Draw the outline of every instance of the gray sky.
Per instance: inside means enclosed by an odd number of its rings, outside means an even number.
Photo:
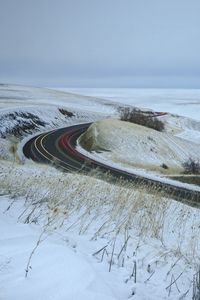
[[[78,87],[165,87],[200,88],[200,0],[0,0],[0,81],[44,85]]]

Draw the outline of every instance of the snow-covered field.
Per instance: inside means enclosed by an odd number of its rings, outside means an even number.
[[[143,108],[150,108],[156,111],[165,111],[195,119],[200,121],[200,115],[199,111],[200,107],[200,89],[187,90],[189,89],[131,89],[125,88],[105,89],[103,88],[99,89],[75,88],[71,89],[59,89],[69,91],[83,95],[93,96],[107,99],[112,100],[126,104],[131,104]]]
[[[41,166],[24,159],[21,149],[25,141],[38,132],[81,122],[96,121],[110,116],[116,118],[118,109],[124,103],[155,109],[157,111],[166,111],[195,119],[179,118],[179,124],[175,123],[177,117],[171,116],[168,125],[168,130],[177,129],[176,133],[188,142],[192,140],[199,147],[199,119],[198,108],[200,104],[200,91],[154,90],[76,90],[81,93],[88,94],[95,97],[80,96],[48,90],[34,89],[15,86],[0,86],[0,155],[1,159],[0,176],[0,299],[11,300],[21,300],[50,299],[54,300],[117,299],[191,299],[193,292],[193,280],[200,267],[199,235],[200,219],[200,211],[170,199],[163,198],[155,194],[151,196],[143,186],[137,189],[131,186],[114,184],[78,174],[63,174],[51,167]],[[16,126],[20,126],[27,120],[28,131],[14,142],[11,135]],[[29,112],[38,117],[41,125],[36,126],[30,122]],[[59,107],[73,113],[71,117],[61,114]],[[110,101],[99,99],[102,96]]]

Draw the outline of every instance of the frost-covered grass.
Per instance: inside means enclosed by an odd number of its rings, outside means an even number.
[[[133,222],[140,224],[134,219],[140,215],[143,219],[143,213],[146,214],[146,218],[154,213],[154,224],[143,229],[144,236],[148,234],[149,229],[152,235],[159,236],[160,221],[160,217],[155,217],[158,212],[158,207],[164,207],[168,206],[170,202],[156,196],[148,196],[144,187],[136,189],[126,182],[118,182],[118,184],[111,184],[93,177],[84,176],[79,174],[67,174],[59,172],[52,167],[28,164],[22,165],[6,161],[1,161],[1,184],[0,182],[1,191],[6,194],[9,193],[12,198],[21,197],[25,197],[27,203],[33,207],[38,212],[37,206],[42,207],[42,211],[49,210],[55,210],[59,217],[62,223],[66,218],[69,223],[68,215],[73,215],[73,210],[78,217],[78,214],[83,227],[88,227],[91,221],[89,216],[94,217],[95,223],[98,218],[105,223],[102,227],[100,232],[106,233],[109,226],[114,226],[113,231],[115,233],[124,232],[125,228],[133,225]],[[141,227],[139,224],[137,230],[141,233]],[[81,231],[85,231],[82,227]]]
[[[50,236],[60,235],[64,238],[81,236],[86,240],[92,240],[93,248],[92,253],[95,258],[105,266],[108,272],[119,272],[124,279],[121,283],[122,287],[126,284],[128,295],[135,294],[136,299],[147,299],[148,292],[152,294],[154,299],[158,299],[161,293],[163,298],[170,294],[169,299],[176,299],[188,291],[187,295],[191,295],[193,275],[198,269],[200,261],[199,240],[200,212],[190,207],[159,196],[148,194],[144,187],[140,189],[121,184],[115,185],[93,178],[76,174],[63,174],[51,167],[44,166],[28,163],[21,165],[6,161],[1,161],[0,182],[1,193],[10,195],[11,199],[4,210],[5,215],[12,212],[20,201],[23,205],[18,213],[18,222],[26,224],[37,224],[41,229],[38,238],[31,248],[22,268],[26,276],[25,270],[28,266],[27,276],[31,279],[32,269],[37,268],[37,259],[34,267],[35,256],[39,253],[43,243],[43,239]],[[169,285],[181,274],[177,282],[178,290],[175,284]],[[36,251],[31,255],[36,245]]]

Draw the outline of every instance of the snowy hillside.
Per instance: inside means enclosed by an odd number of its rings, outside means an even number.
[[[42,88],[29,87],[14,85],[0,84],[0,140],[1,144],[0,151],[0,157],[7,158],[10,156],[9,149],[9,138],[13,135],[20,140],[22,140],[38,133],[57,128],[79,123],[93,122],[111,115],[114,116],[118,114],[117,112],[120,105],[114,102],[109,102],[93,97],[89,97]],[[21,150],[19,155],[23,156]],[[19,147],[21,149],[20,144]]]
[[[150,170],[166,172],[181,171],[181,163],[191,155],[199,158],[200,124],[190,100],[194,101],[194,93],[189,91],[184,101],[185,112],[183,117],[176,114],[178,100],[176,91],[172,94],[158,91],[154,109],[158,111],[167,111],[163,103],[166,95],[169,114],[162,117],[165,127],[165,132],[161,133],[139,126],[117,120],[125,98],[132,99],[132,92],[125,90],[111,100],[99,99],[99,94],[91,90],[91,96],[84,96],[73,93],[37,88],[0,84],[0,267],[0,299],[7,300],[72,300],[123,300],[127,299],[146,300],[156,300],[167,299],[172,300],[191,299],[200,264],[200,242],[199,238],[200,210],[169,198],[161,197],[157,190],[149,191],[144,184],[136,188],[133,184],[119,181],[108,183],[105,175],[104,180],[98,179],[99,173],[86,175],[70,173],[63,173],[53,167],[35,163],[23,157],[21,148],[29,138],[41,132],[83,122],[98,122],[89,129],[90,148],[95,156],[113,165],[117,162],[129,168],[143,168],[143,174]],[[135,91],[135,102],[138,94],[138,106],[142,98],[146,100],[146,109],[152,108],[151,100],[154,94],[150,94],[149,107],[147,104],[148,92],[144,90],[140,95]],[[117,91],[110,90],[103,96],[116,95]],[[169,167],[165,170],[161,166],[164,162]],[[197,97],[196,106],[200,103]]]
[[[123,121],[111,119],[102,120],[92,124],[85,134],[83,134],[80,139],[80,144],[86,147],[88,151],[94,151],[98,152],[103,149],[98,156],[109,161],[113,161],[115,163],[119,163],[125,166],[161,172],[167,174],[177,174],[184,171],[183,164],[185,162],[190,158],[196,160],[200,160],[200,145],[192,142],[189,143],[185,140],[175,136],[170,133],[160,132],[153,129]]]

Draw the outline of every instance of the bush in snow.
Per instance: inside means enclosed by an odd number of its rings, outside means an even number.
[[[58,108],[59,112],[65,116],[69,117],[73,117],[74,115],[72,112],[68,111],[67,110],[62,108]]]
[[[145,113],[138,109],[134,108],[129,108],[127,107],[121,110],[120,118],[122,121],[126,121],[144,126],[154,129],[158,131],[163,131],[164,129],[164,125],[162,121],[151,115],[146,115]]]
[[[188,161],[187,161],[183,163],[184,171],[185,174],[200,174],[200,162],[194,159],[190,158],[189,157]]]

